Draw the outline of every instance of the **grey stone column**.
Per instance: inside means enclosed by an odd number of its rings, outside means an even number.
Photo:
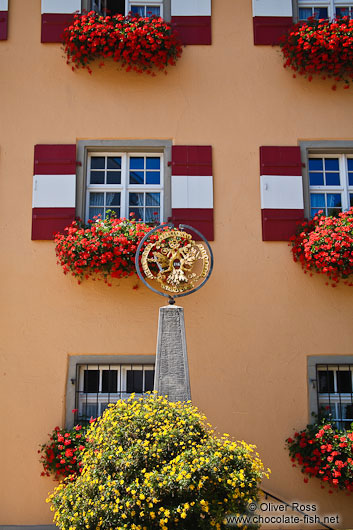
[[[186,401],[191,399],[190,385],[188,364],[185,332],[184,311],[182,307],[169,305],[159,308],[159,314],[158,335],[157,344],[155,373],[154,388],[159,394],[166,395],[170,401]]]

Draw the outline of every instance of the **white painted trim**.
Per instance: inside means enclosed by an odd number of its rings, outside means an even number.
[[[81,0],[41,0],[41,13],[44,14],[52,13],[61,14],[70,14],[76,12],[76,11],[81,12]]]
[[[261,209],[304,209],[302,176],[282,176],[262,175],[260,178],[261,200]]]
[[[172,208],[193,208],[197,209],[204,208],[213,208],[213,176],[172,176]]]
[[[8,0],[0,0],[0,11],[8,11]]]
[[[252,0],[253,16],[271,16],[292,17],[293,15],[292,0]]]
[[[211,0],[171,0],[171,16],[211,16]],[[284,0],[282,1],[288,1]]]
[[[33,192],[32,207],[54,208],[63,207],[75,207],[76,185],[76,174],[70,175],[34,175],[33,180]]]

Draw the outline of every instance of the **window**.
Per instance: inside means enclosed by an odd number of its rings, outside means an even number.
[[[352,0],[323,0],[319,1],[307,0],[298,0],[298,20],[306,20],[310,17],[314,17],[319,19],[338,18],[345,16],[353,16],[353,4]]]
[[[137,1],[129,0],[83,0],[82,7],[83,10],[88,11],[93,10],[103,15],[103,16],[110,15],[112,16],[117,14],[126,15],[130,12],[137,14],[144,17],[153,16],[159,16],[163,17],[163,0],[147,0],[143,1],[135,0]],[[170,1],[164,0],[170,4]]]
[[[309,393],[310,421],[313,421],[312,412],[320,417],[330,414],[332,419],[336,424],[338,428],[344,429],[349,428],[353,420],[353,356],[336,355],[325,356],[308,356],[308,363]]]
[[[326,215],[332,215],[339,212],[348,210],[353,204],[353,155],[347,155],[343,154],[339,155],[331,154],[333,155],[308,155],[308,162],[309,185],[310,199],[310,216],[313,217],[319,210],[323,210]]]
[[[103,414],[109,403],[114,403],[121,399],[127,399],[133,392],[138,397],[149,391],[153,391],[154,383],[154,364],[87,364],[76,364],[75,391],[75,408],[77,411],[75,414],[75,423],[88,423],[91,417],[95,418]]]
[[[349,428],[353,420],[353,390],[352,383],[353,365],[347,364],[318,364],[316,366],[317,396],[319,416],[327,413],[331,414],[333,420],[336,424],[338,428]]]
[[[118,217],[123,217],[139,219],[147,223],[160,223],[163,219],[163,154],[153,153],[98,153],[88,154],[87,175],[86,220],[91,219],[99,215],[104,218],[108,210],[115,212]]]

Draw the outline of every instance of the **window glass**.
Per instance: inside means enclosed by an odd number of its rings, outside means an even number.
[[[337,427],[342,429],[349,428],[353,420],[353,404],[352,381],[352,365],[317,365],[317,396],[319,416],[324,416],[331,415],[331,420],[335,423]]]

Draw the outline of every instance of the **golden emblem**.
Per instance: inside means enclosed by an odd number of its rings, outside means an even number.
[[[159,283],[162,289],[171,293],[179,293],[188,291],[196,287],[199,281],[207,276],[209,269],[209,257],[203,244],[193,241],[192,236],[186,232],[175,229],[173,230],[166,230],[156,234],[154,240],[147,244],[141,256],[141,265],[146,277]]]

